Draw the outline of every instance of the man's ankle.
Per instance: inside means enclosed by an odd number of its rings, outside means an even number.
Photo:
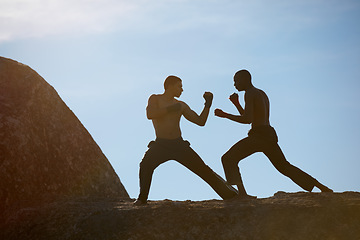
[[[140,199],[138,199],[134,201],[134,205],[139,206],[146,205],[147,203],[146,199],[145,201]]]
[[[333,190],[324,185],[319,182],[316,183],[318,184],[314,185],[319,189],[320,189],[321,192],[333,192]]]

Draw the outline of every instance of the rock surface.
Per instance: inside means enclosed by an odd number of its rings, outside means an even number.
[[[0,213],[0,222],[19,209],[37,206],[64,198],[93,197],[111,197],[130,198],[109,162],[91,136],[74,114],[61,99],[55,90],[45,80],[29,67],[12,60],[0,57]]]
[[[0,232],[0,239],[34,239],[38,240],[45,239],[127,240],[203,240],[248,240],[324,240],[360,240],[360,193],[356,192],[334,193],[288,193],[280,192],[269,198],[246,201],[235,200],[227,201],[214,200],[194,202],[190,201],[151,201],[145,206],[134,206],[130,200],[106,199],[81,199],[70,201],[55,202],[42,207],[22,209],[8,219],[6,226]]]

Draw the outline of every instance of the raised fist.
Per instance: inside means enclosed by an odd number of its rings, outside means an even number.
[[[206,107],[210,108],[212,104],[213,96],[214,95],[210,92],[205,92],[203,96],[205,100],[205,107]]]
[[[240,103],[239,102],[239,98],[237,93],[232,93],[234,94],[230,95],[229,100],[234,104]]]
[[[206,101],[208,100],[212,100],[213,98],[213,94],[210,92],[205,92],[203,96]]]
[[[215,112],[215,116],[222,117],[223,118],[227,116],[227,113],[224,112],[220,109],[215,109],[214,114]]]

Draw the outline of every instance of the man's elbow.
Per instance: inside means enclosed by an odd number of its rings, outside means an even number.
[[[148,113],[146,115],[148,120],[152,120],[154,117],[152,114]]]
[[[147,109],[146,113],[147,119],[151,120],[158,117],[159,113],[158,115],[158,112],[154,111],[150,109],[151,110]]]
[[[247,124],[252,124],[252,119],[245,119],[244,123]]]
[[[207,121],[208,120],[201,120],[197,122],[197,125],[201,127],[205,126],[205,125]]]
[[[243,117],[242,119],[242,123],[245,124],[251,124],[252,122],[252,118],[248,117]]]

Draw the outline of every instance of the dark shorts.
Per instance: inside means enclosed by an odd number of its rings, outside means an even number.
[[[265,126],[256,126],[251,129],[248,133],[248,136],[251,138],[255,138],[261,140],[269,141],[278,143],[278,137],[274,128],[268,125],[263,125]]]

